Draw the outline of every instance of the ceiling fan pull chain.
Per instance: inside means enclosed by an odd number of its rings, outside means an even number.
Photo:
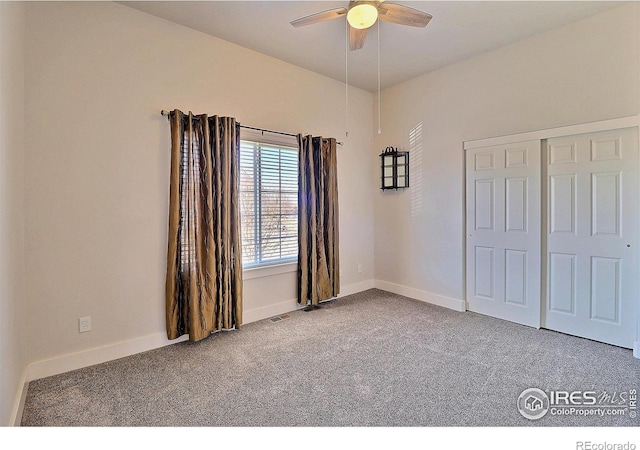
[[[349,25],[348,21],[345,21],[346,26],[345,43],[346,41],[345,48],[345,134],[347,138],[349,133],[348,128],[348,64],[349,42]]]
[[[381,104],[380,81],[380,20],[378,20],[377,27],[377,87],[378,93],[377,91],[378,96],[377,100],[378,112],[378,134],[381,134],[381,117],[380,113],[381,109]]]

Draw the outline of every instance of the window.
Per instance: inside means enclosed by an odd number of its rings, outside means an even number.
[[[240,156],[240,199],[242,234],[243,266],[248,267],[296,261],[298,252],[298,154],[297,141],[292,138],[275,141],[265,140],[263,136],[243,131],[241,135]]]
[[[179,233],[180,245],[180,271],[189,271],[189,267],[196,268],[195,240],[193,226],[199,213],[199,204],[193,197],[194,194],[185,186],[195,186],[196,191],[200,191],[200,176],[201,168],[200,159],[200,154],[202,150],[202,134],[199,127],[194,127],[192,139],[189,139],[188,135],[184,137],[182,144],[181,160],[181,185],[186,187],[180,190],[181,201],[180,214],[180,229]]]

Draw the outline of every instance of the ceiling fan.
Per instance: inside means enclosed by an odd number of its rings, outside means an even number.
[[[433,17],[429,14],[403,5],[378,1],[350,1],[348,7],[337,8],[309,15],[290,22],[294,27],[299,27],[339,18],[346,15],[349,28],[349,46],[350,50],[362,49],[369,28],[379,19],[387,22],[416,27],[425,27]]]

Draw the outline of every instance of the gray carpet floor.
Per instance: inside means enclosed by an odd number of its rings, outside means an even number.
[[[268,319],[243,326],[240,330],[216,334],[198,343],[183,342],[117,360],[30,382],[21,425],[67,427],[75,426],[162,427],[166,426],[329,427],[525,426],[562,427],[638,426],[640,421],[627,416],[607,417],[550,416],[534,421],[522,417],[516,407],[517,398],[525,388],[536,387],[545,390],[587,390],[617,392],[640,388],[640,363],[629,350],[545,330],[539,330],[468,312],[457,312],[374,289],[326,303],[319,310],[291,312],[288,318],[274,322]]]

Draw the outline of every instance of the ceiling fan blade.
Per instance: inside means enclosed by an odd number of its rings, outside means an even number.
[[[349,46],[350,50],[357,50],[362,48],[364,44],[368,29],[357,29],[349,26]]]
[[[303,17],[290,22],[294,27],[300,27],[338,18],[347,14],[348,9],[344,8],[337,8]]]
[[[378,5],[379,18],[380,20],[398,24],[416,27],[426,27],[426,26],[432,18],[432,15],[406,6],[385,2]]]

